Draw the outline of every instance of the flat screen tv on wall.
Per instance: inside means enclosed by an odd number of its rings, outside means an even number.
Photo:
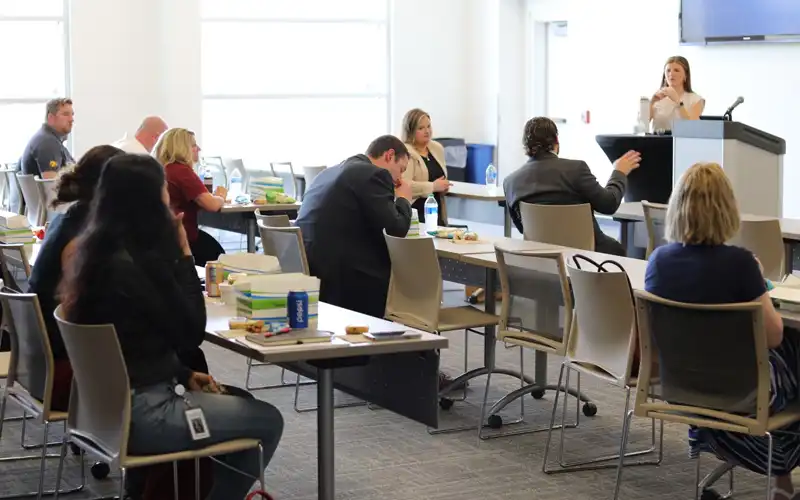
[[[681,0],[680,27],[680,42],[689,45],[721,43],[746,42],[800,42],[800,0]]]

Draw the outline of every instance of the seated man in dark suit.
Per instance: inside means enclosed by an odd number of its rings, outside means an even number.
[[[605,187],[601,186],[584,161],[559,158],[558,130],[554,121],[544,117],[537,117],[528,121],[525,126],[523,142],[530,160],[518,170],[506,178],[503,184],[507,205],[513,222],[519,231],[523,232],[520,210],[520,202],[536,204],[568,205],[589,203],[593,211],[608,215],[614,214],[622,201],[626,187],[628,174],[639,166],[641,158],[639,153],[630,151],[615,162],[615,169]],[[603,233],[594,218],[595,251],[624,257],[626,251],[619,242]]]
[[[407,148],[398,138],[388,135],[375,139],[364,154],[353,156],[337,166],[326,169],[316,177],[305,195],[296,223],[301,230],[312,275],[321,279],[320,300],[342,307],[376,317],[384,317],[391,267],[383,232],[398,237],[405,237],[410,227],[412,194],[410,184],[402,179],[409,157]]]

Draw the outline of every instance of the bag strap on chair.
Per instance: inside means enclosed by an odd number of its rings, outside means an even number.
[[[599,263],[592,259],[582,254],[575,254],[573,257],[573,262],[578,269],[582,269],[579,260],[583,260],[594,265],[598,272],[610,272],[605,266],[612,265],[621,271],[625,276],[628,283],[628,289],[632,300],[635,301],[632,287],[629,276],[621,264],[613,260],[606,260]]]

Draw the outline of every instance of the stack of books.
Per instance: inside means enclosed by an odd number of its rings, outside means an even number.
[[[268,202],[274,202],[278,194],[284,193],[284,186],[283,179],[279,177],[273,177],[251,177],[248,184],[248,193],[252,200],[265,200]]]
[[[33,245],[36,239],[32,232],[26,217],[15,213],[0,210],[0,243],[7,244],[18,244]]]
[[[300,273],[284,273],[286,274],[256,275],[243,277],[235,282],[237,315],[249,319],[262,320],[267,324],[277,326],[288,324],[288,293],[294,291],[304,291],[308,294],[309,300],[308,310],[309,314],[309,325],[315,325],[318,317],[318,311],[320,280],[316,278]]]

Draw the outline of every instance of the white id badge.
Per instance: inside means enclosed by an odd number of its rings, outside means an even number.
[[[209,438],[210,434],[202,409],[198,408],[187,409],[185,413],[192,439],[196,441]]]

